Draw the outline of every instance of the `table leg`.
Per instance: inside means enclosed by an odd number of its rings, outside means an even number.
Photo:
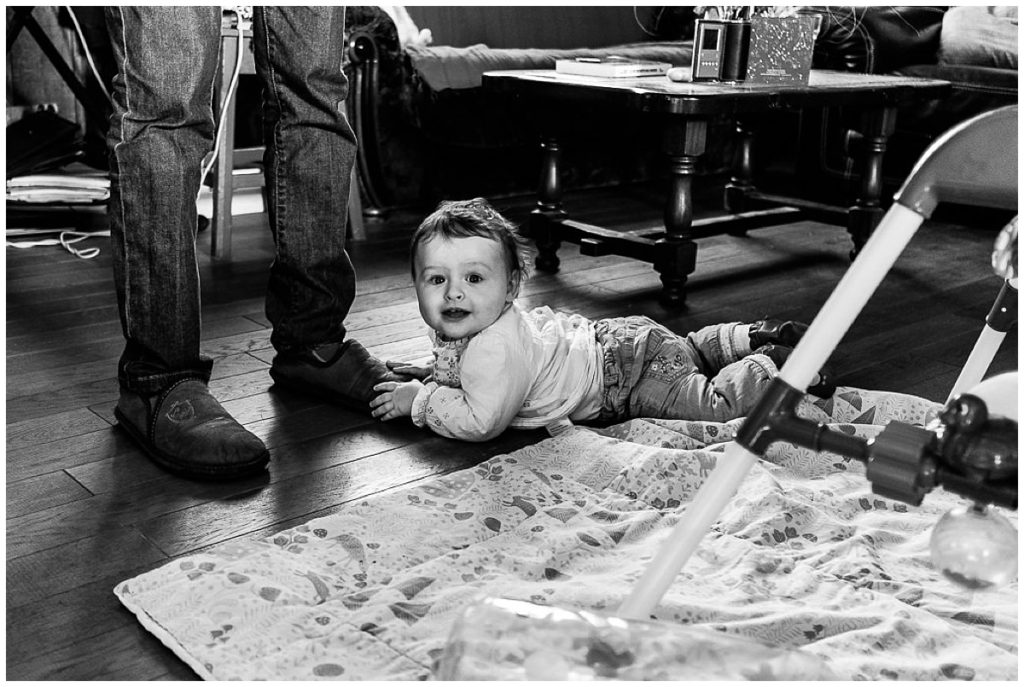
[[[559,236],[557,223],[565,219],[567,215],[562,206],[562,192],[559,173],[559,166],[561,153],[557,138],[551,135],[544,135],[541,141],[542,168],[539,181],[537,206],[531,213],[529,222],[530,234],[536,244],[538,252],[535,262],[538,271],[557,272],[560,261],[556,253],[561,243]]]
[[[661,298],[663,304],[670,307],[684,306],[686,296],[685,287],[689,274],[695,270],[697,246],[692,237],[692,223],[694,204],[692,185],[698,158],[706,150],[707,121],[703,120],[680,120],[672,117],[665,125],[663,139],[663,149],[668,158],[670,179],[670,187],[664,214],[666,233],[664,237],[656,241],[656,257],[654,266],[661,276],[663,287]]]
[[[213,211],[210,252],[213,257],[230,260],[231,256],[232,213],[234,154],[234,128],[236,107],[234,98],[227,98],[232,73],[237,57],[237,51],[244,48],[239,42],[237,36],[223,35],[221,40],[222,50],[222,59],[219,83],[215,97],[218,104],[217,113],[218,126],[223,130],[220,150],[215,165],[215,185],[213,189]]]
[[[724,207],[728,212],[738,214],[747,210],[746,193],[754,189],[753,178],[753,128],[738,118],[735,127],[737,148],[732,168],[731,180],[725,185],[724,200]]]
[[[867,112],[862,116],[861,123],[864,144],[860,193],[855,205],[849,209],[848,226],[854,245],[851,258],[857,255],[883,216],[885,211],[881,206],[882,178],[882,163],[887,144],[887,139],[895,131],[896,107],[886,107]]]

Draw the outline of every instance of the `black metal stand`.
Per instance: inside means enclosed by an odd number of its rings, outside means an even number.
[[[34,6],[13,7],[13,15],[8,25],[6,46],[8,53],[23,28],[27,29],[42,51],[85,109],[88,115],[99,120],[105,119],[108,115],[107,105],[82,84],[59,51],[33,16]]]

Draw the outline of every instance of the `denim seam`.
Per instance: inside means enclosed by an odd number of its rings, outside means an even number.
[[[272,85],[270,96],[274,99],[277,116],[270,141],[273,148],[273,174],[269,196],[273,197],[273,224],[276,244],[275,259],[280,260],[282,255],[288,255],[287,216],[287,203],[282,200],[286,195],[285,180],[282,171],[281,152],[284,148],[282,137],[282,128],[283,110],[279,87],[279,81],[274,58],[272,54],[273,46],[270,36],[269,22],[266,16],[267,8],[254,8],[263,26],[262,34],[264,43],[269,80]],[[289,281],[289,303],[295,303],[300,295],[300,289],[295,279]],[[290,270],[291,266],[287,264],[286,269]]]
[[[114,147],[113,151],[117,166],[117,172],[120,178],[122,165],[118,155],[119,147],[125,143],[125,121],[131,111],[131,99],[129,94],[128,63],[128,54],[126,30],[126,24],[123,7],[118,7],[118,12],[120,19],[122,58],[121,73],[124,77],[124,87],[125,109],[121,116],[120,135],[120,140]],[[131,298],[130,289],[131,283],[127,276],[130,272],[130,259],[126,234],[122,227],[127,226],[125,215],[125,204],[121,201],[120,206],[122,232],[119,231],[125,268],[122,277],[122,287],[124,291],[125,329],[126,338],[130,338],[132,334],[131,321]],[[121,181],[119,177],[119,195]]]

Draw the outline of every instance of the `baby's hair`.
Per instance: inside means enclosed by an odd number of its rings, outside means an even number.
[[[515,225],[496,211],[486,199],[478,197],[469,200],[457,201],[442,201],[434,211],[423,220],[413,235],[410,248],[412,273],[415,280],[415,258],[420,245],[434,238],[452,239],[478,236],[496,241],[501,245],[510,274],[517,284],[521,284],[529,275],[529,266],[533,252],[526,239],[520,235]]]

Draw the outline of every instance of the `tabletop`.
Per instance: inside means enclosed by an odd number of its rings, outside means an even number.
[[[616,78],[570,75],[550,70],[509,70],[484,72],[483,86],[499,91],[527,97],[557,97],[585,101],[589,100],[618,101],[631,108],[644,111],[680,114],[713,114],[764,109],[786,109],[817,105],[824,106],[847,104],[889,106],[911,99],[943,96],[952,86],[944,80],[823,70],[811,70],[808,84],[769,84],[742,82],[674,82],[663,76]]]

